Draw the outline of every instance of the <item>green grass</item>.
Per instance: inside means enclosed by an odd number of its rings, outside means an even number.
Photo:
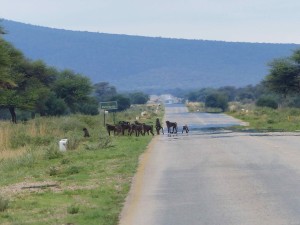
[[[267,108],[256,107],[254,110],[242,111],[241,110],[233,112],[228,112],[228,114],[244,121],[249,122],[249,129],[266,130],[270,130],[270,131],[274,130],[291,131],[300,131],[300,109],[292,108],[275,109]]]
[[[10,136],[0,138],[7,147],[0,152],[9,156],[1,159],[0,170],[1,176],[0,185],[2,191],[6,190],[5,194],[7,198],[1,202],[6,204],[0,212],[0,225],[22,225],[69,224],[84,225],[116,225],[126,196],[130,188],[131,179],[136,171],[139,157],[145,150],[152,137],[147,135],[142,137],[128,136],[108,136],[103,126],[103,116],[91,116],[75,115],[70,117],[60,118],[38,118],[25,124],[14,125],[3,122],[2,127],[8,135],[13,133],[21,139],[16,143],[10,142],[18,139]],[[151,111],[146,118],[142,118],[141,122],[154,123],[157,116],[162,118],[163,112],[157,115],[148,108],[135,107],[130,110],[117,114],[117,120],[128,120],[133,121],[141,111]],[[72,148],[66,152],[58,152],[58,141],[62,138],[67,138],[72,141]],[[58,186],[29,189],[20,189],[28,184],[46,184],[54,184]],[[91,138],[83,138],[82,127],[88,127]],[[106,121],[112,123],[112,116],[108,116]],[[21,150],[22,154],[13,155]]]

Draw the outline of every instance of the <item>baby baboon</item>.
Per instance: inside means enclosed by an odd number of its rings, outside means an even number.
[[[87,128],[83,128],[84,136],[85,137],[90,137],[90,135]]]
[[[187,134],[189,131],[189,129],[187,125],[184,125],[182,131],[183,134],[184,130]]]

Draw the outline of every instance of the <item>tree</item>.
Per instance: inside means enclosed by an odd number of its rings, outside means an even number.
[[[135,92],[133,93],[129,93],[130,102],[133,104],[146,104],[149,99],[149,95],[146,94],[141,92]]]
[[[263,82],[266,87],[270,90],[276,93],[281,94],[285,99],[289,95],[296,94],[300,94],[300,49],[294,52],[291,57],[281,59],[277,59],[273,60],[270,64],[270,72]]]
[[[271,97],[267,96],[263,96],[261,97],[257,100],[256,105],[262,107],[267,107],[271,108],[276,109],[278,108],[278,104],[277,104],[276,100]]]
[[[117,92],[115,87],[111,85],[107,82],[100,82],[95,84],[94,85],[94,90],[95,96],[99,102],[105,102],[110,100],[113,96],[117,95]]]
[[[79,105],[79,112],[84,114],[87,115],[95,115],[99,114],[99,104],[96,98],[91,98],[93,97],[89,98],[88,98],[86,102],[82,104]]]
[[[193,91],[189,93],[186,95],[186,97],[189,101],[196,102],[198,99],[198,93],[195,91]]]
[[[209,95],[217,92],[217,90],[212,88],[203,88],[197,91],[193,91],[186,95],[189,101],[194,101],[205,102],[206,97]]]
[[[118,110],[116,111],[123,111],[129,108],[130,108],[131,102],[130,104],[130,99],[120,94],[118,94],[116,95],[109,100],[112,101],[117,101],[118,106]]]
[[[299,67],[300,61],[300,49],[297,50],[296,49],[291,57],[292,60],[298,64]]]
[[[211,94],[206,97],[205,104],[206,107],[219,108],[223,110],[221,111],[226,111],[226,110],[228,107],[228,99],[223,95],[219,93],[215,93]]]
[[[270,70],[270,74],[265,78],[264,83],[268,89],[276,93],[281,94],[286,98],[288,94],[291,94],[296,92],[299,91],[299,70],[295,64],[288,59],[278,59],[274,61],[270,64],[271,68]]]
[[[60,98],[57,98],[56,94],[52,92],[50,92],[47,101],[45,102],[45,106],[43,111],[41,114],[45,116],[47,115],[50,116],[57,116],[64,115],[69,113],[68,107],[64,100]]]
[[[227,96],[229,102],[230,101],[234,101],[236,96],[236,88],[232,86],[224,86],[226,87],[222,87],[217,90],[218,92],[223,94],[223,95]]]
[[[57,96],[57,98],[64,99],[65,102],[69,108],[72,113],[80,112],[79,107],[80,109],[80,105],[86,103],[91,97],[90,95],[92,91],[92,86],[90,81],[89,78],[83,76],[79,74],[75,74],[75,73],[69,70],[65,70],[60,73],[56,81],[55,81],[53,89]]]
[[[6,89],[7,88],[15,86],[15,84],[13,80],[10,76],[9,71],[11,63],[12,63],[10,58],[8,46],[9,46],[7,42],[5,41],[0,37],[0,88]],[[2,32],[2,27],[0,27],[0,34],[4,34]]]
[[[17,123],[17,119],[15,109],[18,108],[22,110],[29,110],[34,108],[35,102],[38,98],[40,90],[41,85],[40,81],[26,70],[26,67],[30,65],[30,61],[25,58],[21,52],[15,49],[12,45],[7,42],[0,40],[2,45],[1,45],[4,50],[8,56],[7,65],[9,66],[4,68],[5,71],[1,73],[1,84],[2,88],[0,90],[0,106],[3,108],[9,109],[13,123]]]

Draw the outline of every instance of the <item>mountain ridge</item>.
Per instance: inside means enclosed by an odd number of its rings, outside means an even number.
[[[298,49],[300,45],[294,44],[260,43],[236,42],[183,39],[173,38],[149,37],[130,35],[98,33],[83,31],[75,31],[37,26],[6,20],[2,20],[1,24],[8,33],[3,37],[23,52],[29,58],[34,60],[41,59],[49,65],[62,69],[71,69],[90,78],[94,83],[104,81],[116,86],[118,90],[158,90],[176,88],[192,89],[205,87],[236,86],[254,85],[258,83],[267,75],[268,69],[267,64],[276,58],[291,56],[293,50]]]

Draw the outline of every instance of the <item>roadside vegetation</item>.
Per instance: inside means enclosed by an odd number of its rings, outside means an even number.
[[[48,224],[117,225],[118,217],[130,187],[132,177],[136,171],[139,157],[145,150],[153,135],[138,136],[108,136],[103,124],[103,115],[91,116],[78,114],[64,117],[41,117],[30,120],[25,123],[12,124],[4,121],[0,123],[0,147],[0,171],[1,175],[0,184],[0,225],[43,225]],[[154,124],[156,117],[162,118],[163,110],[156,111],[156,106],[139,105],[116,114],[116,121],[124,120],[133,122],[143,111],[148,113],[144,116],[139,118],[139,121],[149,124]],[[59,150],[59,140],[63,138],[68,138],[67,151],[63,152]],[[85,126],[89,130],[90,138],[84,138],[82,130]],[[106,117],[107,123],[113,123],[113,116],[109,113]]]
[[[249,123],[249,125],[245,127],[235,127],[232,129],[239,130],[267,131],[295,131],[300,132],[300,108],[290,107],[279,108],[267,107],[261,107],[254,104],[255,103],[242,104],[238,102],[228,102],[229,106],[227,111],[225,113],[236,118],[244,121]],[[199,112],[218,113],[222,112],[219,108],[209,108],[205,107],[205,103],[197,102],[190,102],[186,105],[190,112]]]
[[[275,109],[268,107],[251,107],[254,109],[243,109],[227,112],[227,114],[244,121],[249,123],[249,126],[235,129],[245,129],[259,131],[288,131],[293,132],[295,131],[300,132],[300,108],[287,108]]]
[[[129,190],[131,179],[137,168],[139,156],[145,151],[152,136],[109,136],[104,126],[104,111],[99,116],[99,102],[116,101],[119,108],[113,113],[107,114],[105,122],[112,124],[119,121],[136,121],[153,125],[157,117],[162,119],[163,109],[153,105],[145,105],[150,96],[141,92],[125,93],[119,94],[115,87],[106,82],[101,82],[94,84],[86,77],[71,70],[60,71],[55,68],[47,66],[42,60],[34,61],[26,58],[23,53],[2,38],[5,33],[4,29],[0,27],[0,171],[1,175],[0,184],[0,225],[72,224],[93,225],[114,225],[118,223],[118,218],[122,205]],[[67,151],[60,151],[59,146],[60,139],[67,139]],[[88,130],[90,137],[84,137],[84,127]]]
[[[186,96],[189,102],[187,106],[191,112],[225,112],[230,115],[249,123],[248,129],[275,131],[300,131],[300,85],[299,81],[300,77],[300,48],[289,57],[280,59],[275,59],[269,64],[270,68],[269,73],[261,83],[255,86],[250,85],[242,88],[237,88],[229,86],[215,89],[213,88],[204,88],[188,93]]]

